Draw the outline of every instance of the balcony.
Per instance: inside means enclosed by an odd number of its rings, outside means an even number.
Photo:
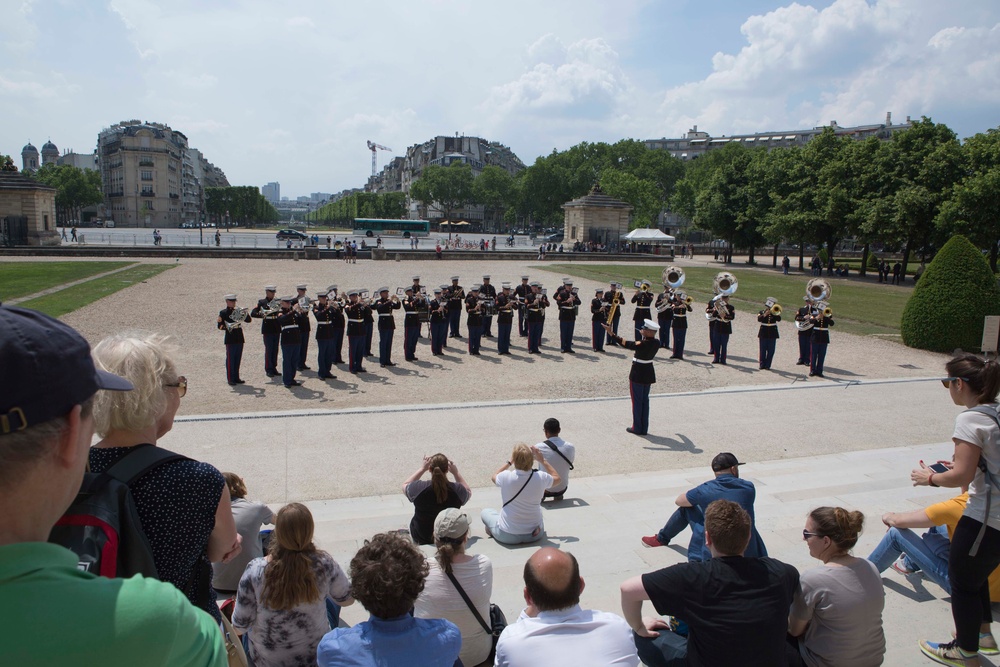
[[[170,193],[169,196],[170,199],[179,199],[179,195],[175,193]]]
[[[151,190],[144,190],[140,192],[140,196],[145,197],[155,197],[155,193]]]
[[[141,158],[139,161],[139,166],[147,166],[151,167],[156,165],[155,164],[153,160],[149,158]]]

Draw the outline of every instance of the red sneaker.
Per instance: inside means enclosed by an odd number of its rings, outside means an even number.
[[[641,538],[643,545],[648,548],[666,546],[658,540],[657,536],[653,536],[645,536]]]

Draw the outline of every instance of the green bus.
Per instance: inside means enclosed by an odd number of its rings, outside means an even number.
[[[400,236],[404,238],[430,236],[430,223],[426,220],[373,219],[355,218],[353,228],[356,234],[363,234],[370,238],[377,235],[392,236]]]

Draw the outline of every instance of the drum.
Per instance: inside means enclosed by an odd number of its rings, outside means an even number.
[[[426,323],[430,321],[430,316],[429,305],[425,302],[424,302],[415,306],[415,310],[418,316],[419,322]]]
[[[497,315],[498,311],[495,299],[491,298],[482,299],[481,308],[481,312],[484,317],[493,317]]]

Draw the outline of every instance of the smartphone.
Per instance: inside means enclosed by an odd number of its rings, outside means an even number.
[[[929,465],[928,468],[930,470],[934,473],[943,473],[948,471],[950,469],[944,464],[939,462]]]

